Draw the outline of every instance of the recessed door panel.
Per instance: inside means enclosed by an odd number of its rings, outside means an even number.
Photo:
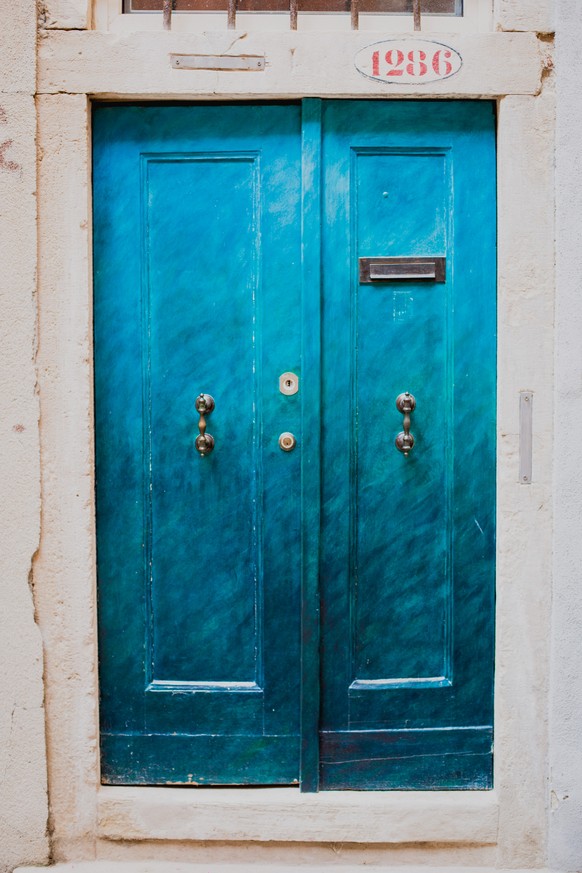
[[[254,332],[257,303],[257,155],[199,153],[180,157],[144,157],[147,262],[149,359],[147,389],[150,415],[145,432],[150,435],[151,587],[151,679],[157,684],[194,683],[201,687],[224,683],[241,687],[261,684],[261,650],[256,606],[261,598],[259,574],[261,541],[257,507],[260,444],[256,430],[257,365]],[[215,456],[199,458],[193,439],[193,393],[200,389],[212,391],[220,400],[207,421],[218,447]],[[245,228],[243,233],[227,236],[216,232],[218,226]],[[222,288],[222,306],[208,285]],[[249,397],[246,405],[239,402],[241,383]],[[239,441],[248,446],[248,453],[241,457]],[[194,614],[183,605],[195,604]],[[248,463],[255,475],[248,476]]]
[[[446,681],[450,670],[450,578],[451,496],[447,465],[451,393],[447,378],[450,364],[449,284],[397,282],[356,285],[352,301],[355,336],[353,352],[355,428],[353,450],[355,457],[350,486],[355,526],[351,578],[353,606],[353,687],[360,689]],[[352,160],[354,250],[357,257],[382,253],[388,256],[442,256],[446,253],[447,221],[452,214],[451,181],[446,152],[378,151],[354,150]],[[416,391],[417,406],[412,416],[416,446],[406,460],[394,448],[392,430],[401,431],[401,417],[395,407],[396,397],[404,390]],[[397,521],[401,533],[388,544],[387,529]]]

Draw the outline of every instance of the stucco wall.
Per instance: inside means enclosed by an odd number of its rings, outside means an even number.
[[[39,411],[34,364],[36,337],[35,287],[36,281],[36,157],[35,140],[36,12],[33,0],[21,0],[0,5],[0,444],[0,533],[0,871],[9,871],[19,862],[44,863],[48,858],[46,772],[43,699],[41,638],[35,619],[31,584],[33,559],[39,543],[40,518]]]
[[[580,95],[582,64],[580,41],[582,34],[582,8],[578,0],[560,0],[557,4],[557,145],[556,158],[557,246],[555,426],[556,446],[554,481],[554,586],[552,638],[550,780],[551,796],[549,863],[562,870],[582,870],[582,473],[582,284],[582,102]]]
[[[553,80],[547,63],[542,82],[542,63],[551,52],[554,0],[496,0],[494,23],[497,30],[526,32],[464,37],[465,78],[435,86],[433,96],[499,97],[499,586],[498,598],[496,789],[483,806],[455,815],[456,798],[441,805],[412,794],[377,807],[387,842],[342,840],[337,809],[327,832],[323,807],[334,800],[313,801],[291,814],[281,831],[282,808],[259,800],[259,809],[224,797],[224,809],[208,809],[198,795],[180,789],[98,789],[96,645],[92,466],[90,175],[88,94],[123,98],[245,96],[233,75],[173,72],[166,61],[169,50],[218,50],[232,42],[232,34],[143,34],[138,37],[83,32],[91,22],[88,0],[48,0],[40,5],[40,76],[35,82],[35,3],[19,0],[1,5],[0,81],[0,473],[3,548],[0,550],[4,603],[0,614],[0,873],[19,863],[44,864],[48,859],[41,647],[31,589],[44,642],[53,854],[59,860],[96,858],[263,864],[424,864],[433,866],[541,867],[548,859],[557,869],[582,870],[582,459],[577,438],[582,426],[582,62],[577,58],[576,40],[582,29],[580,0],[558,0],[558,298],[554,299],[553,176]],[[252,79],[255,97],[313,93],[380,96],[346,67],[336,77],[319,78],[316,51],[323,39],[285,33],[268,37],[268,51],[278,62],[264,79]],[[517,484],[518,391],[534,390],[534,485]],[[39,439],[34,359],[36,357],[36,125],[38,117],[39,218],[39,349],[37,359],[42,442]],[[301,833],[301,815],[329,835],[309,844],[293,835],[291,816],[299,815],[296,833]],[[327,37],[330,51],[342,57],[354,51],[353,35]],[[554,576],[553,649],[549,684],[550,598]],[[285,65],[291,47],[304,59],[297,74]],[[266,822],[272,835],[258,839],[251,835]],[[252,35],[244,43],[260,50],[263,38]],[[367,824],[364,804],[350,816]],[[40,536],[40,460],[42,459],[42,536]],[[432,845],[422,844],[422,833],[431,834]]]

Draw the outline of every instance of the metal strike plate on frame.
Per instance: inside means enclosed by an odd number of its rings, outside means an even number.
[[[172,68],[184,70],[240,71],[263,71],[265,67],[265,56],[241,55],[206,55],[184,54],[170,54],[170,60]]]
[[[422,281],[444,283],[446,279],[446,259],[442,257],[426,258],[416,257],[359,258],[359,280],[361,284],[370,284],[380,282],[401,282],[406,281],[417,282]]]
[[[533,392],[523,391],[520,394],[519,417],[519,482],[522,484],[531,484],[532,480],[532,422]]]

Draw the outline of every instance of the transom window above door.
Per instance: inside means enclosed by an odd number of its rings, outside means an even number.
[[[414,31],[421,30],[422,12],[443,15],[462,16],[463,0],[161,0],[165,28],[170,29],[172,12],[191,12],[226,11],[228,16],[228,28],[235,29],[237,12],[289,12],[291,29],[297,29],[299,11],[309,13],[349,13],[352,29],[359,29],[359,12],[411,15]],[[125,11],[131,12],[160,10],[160,0],[124,0]]]
[[[360,0],[359,4],[362,11],[386,14],[413,15],[413,0]],[[463,0],[419,0],[421,12],[438,15],[463,16]],[[298,7],[301,12],[350,12],[351,0],[299,0]],[[172,7],[175,12],[195,12],[225,10],[228,5],[228,0],[173,0]],[[240,11],[279,12],[289,10],[289,0],[238,0],[237,7]],[[163,0],[124,0],[124,13],[160,11],[163,7]]]
[[[94,21],[95,29],[127,32],[138,31],[157,31],[165,28],[178,32],[203,32],[207,30],[217,31],[241,27],[255,31],[280,31],[289,29],[307,32],[363,30],[401,33],[415,30],[438,33],[463,32],[489,32],[492,28],[492,0],[95,0]]]

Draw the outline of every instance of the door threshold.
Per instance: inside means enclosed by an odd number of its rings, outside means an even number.
[[[35,873],[49,869],[53,873],[257,873],[257,865],[219,862],[201,864],[164,861],[152,861],[120,862],[108,861],[82,861],[67,863],[60,863],[50,867],[30,866],[16,868],[14,873]],[[285,864],[270,865],[264,865],[268,873],[329,873],[329,865],[315,865],[289,866]],[[391,873],[458,873],[460,867],[431,867],[424,865],[390,867]],[[498,873],[504,868],[488,867],[462,867],[463,873]],[[559,873],[549,868],[522,868],[511,870],[511,873]],[[362,865],[341,866],[342,873],[362,873]],[[365,873],[386,873],[386,867],[365,865]]]
[[[316,842],[337,841],[359,843],[465,843],[494,844],[497,840],[499,803],[496,791],[382,792],[332,791],[306,795],[293,788],[194,788],[103,786],[98,792],[98,836],[108,840],[131,841],[150,840],[195,841],[206,840],[229,841],[235,840]]]

